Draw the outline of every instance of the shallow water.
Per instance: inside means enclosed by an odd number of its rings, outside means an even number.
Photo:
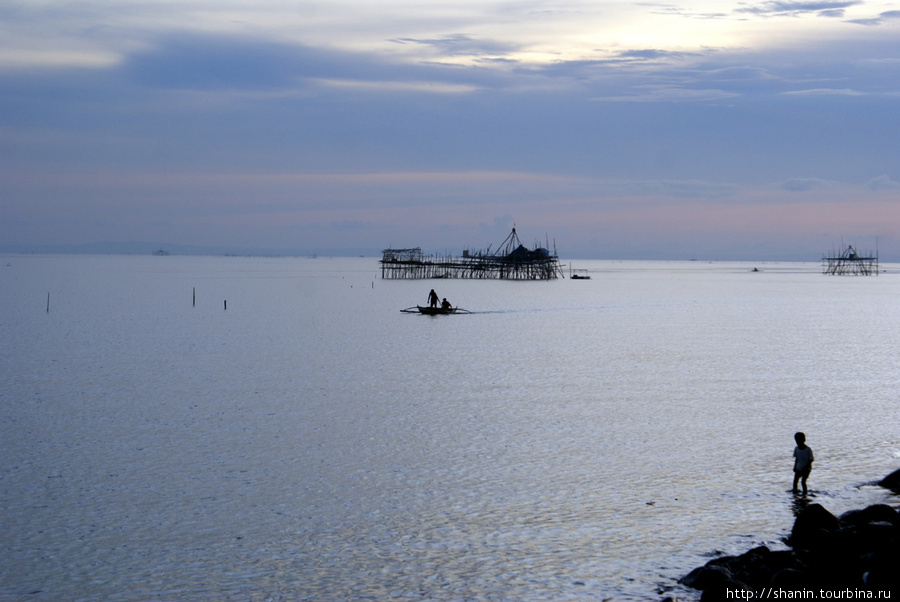
[[[589,281],[383,281],[375,259],[5,256],[0,259],[0,545],[0,597],[59,599],[495,599],[654,599],[668,589],[689,600],[674,581],[716,552],[738,553],[761,543],[777,547],[792,523],[795,500],[790,494],[792,434],[803,429],[817,457],[810,481],[814,498],[834,513],[896,498],[869,484],[896,468],[900,460],[898,349],[900,274],[892,264],[880,277],[824,277],[818,264],[576,261],[593,276]],[[424,301],[430,287],[473,314],[429,317],[398,311]]]

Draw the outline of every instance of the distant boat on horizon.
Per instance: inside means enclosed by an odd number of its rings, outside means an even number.
[[[570,267],[570,279],[582,279],[586,280],[591,278],[587,269],[574,269]]]

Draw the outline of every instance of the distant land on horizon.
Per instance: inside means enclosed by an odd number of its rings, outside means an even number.
[[[323,251],[295,249],[251,248],[231,246],[208,246],[158,243],[134,241],[135,242],[104,242],[80,244],[36,245],[0,245],[0,253],[7,254],[78,254],[121,255],[152,255],[157,254],[187,256],[240,256],[285,257],[333,256],[343,257],[372,256],[381,256],[381,250],[363,249],[331,249]]]
[[[0,244],[0,254],[51,254],[138,255],[215,256],[266,257],[367,257],[380,258],[384,249],[362,248],[313,249],[298,249],[260,248],[229,246],[209,246],[130,241],[126,242],[102,242],[79,244]],[[821,262],[825,253],[807,257],[737,257],[725,252],[721,257],[692,256],[652,257],[583,257],[560,254],[561,258],[572,260],[653,261],[728,261],[751,262]],[[880,263],[900,262],[900,258],[880,257]],[[453,253],[443,249],[439,253]],[[434,252],[423,248],[426,254]]]

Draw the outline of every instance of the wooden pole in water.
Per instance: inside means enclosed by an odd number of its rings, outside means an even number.
[[[47,300],[47,306],[46,310],[48,314],[49,313],[50,305],[50,294],[48,291]]]
[[[196,290],[194,286],[193,291],[193,296],[192,303],[192,307],[195,307],[196,303]]]
[[[224,303],[224,310],[227,310],[227,300],[225,300]]]

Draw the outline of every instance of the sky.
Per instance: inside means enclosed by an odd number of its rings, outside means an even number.
[[[883,261],[900,261],[900,1],[685,1],[307,0],[0,0],[0,246],[11,247],[141,241],[175,245],[291,250],[320,254],[378,254],[384,248],[422,247],[428,253],[497,247],[514,226],[524,244],[552,245],[563,258],[814,261],[847,244],[878,251]]]

